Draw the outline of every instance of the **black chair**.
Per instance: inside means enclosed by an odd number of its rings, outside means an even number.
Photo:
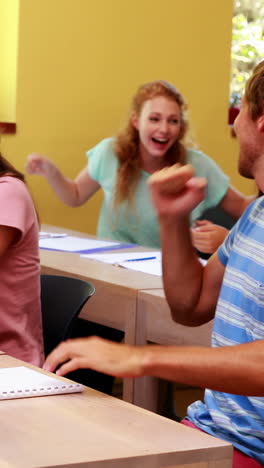
[[[83,280],[77,278],[53,275],[46,275],[44,273],[41,277],[41,296],[42,316],[43,326],[44,348],[45,357],[62,341],[70,337],[73,326],[82,308],[89,298],[94,294],[95,290],[93,285]]]
[[[214,223],[222,226],[228,228],[226,229],[231,229],[237,220],[234,218],[223,210],[223,209],[218,206],[214,207],[205,211],[200,219],[206,219]]]

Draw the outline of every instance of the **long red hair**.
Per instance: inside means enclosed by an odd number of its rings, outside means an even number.
[[[139,116],[143,106],[146,101],[158,96],[162,96],[174,101],[179,105],[181,116],[181,126],[179,136],[177,140],[169,150],[165,156],[164,165],[169,167],[177,162],[184,164],[186,156],[186,150],[183,141],[188,128],[188,122],[186,113],[187,107],[183,97],[179,91],[171,84],[162,80],[158,80],[140,86],[132,101],[128,121],[126,126],[116,137],[114,150],[119,162],[119,166],[114,197],[114,205],[116,206],[126,200],[131,204],[133,200],[133,197],[140,174],[139,132],[132,124],[132,116],[136,115]]]

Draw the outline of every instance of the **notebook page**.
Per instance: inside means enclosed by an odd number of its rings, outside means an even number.
[[[162,276],[162,267],[161,260],[159,259],[152,259],[150,260],[128,261],[123,262],[118,264],[120,265],[119,266],[133,270],[142,272],[158,276]]]
[[[149,259],[145,258],[144,260],[132,261],[126,261],[119,263],[119,266],[137,271],[138,271],[158,276],[162,276],[162,269],[161,254],[160,256],[154,259]],[[203,259],[199,258],[199,261],[204,265],[206,265],[207,261]]]
[[[142,258],[151,257],[153,256],[160,259],[161,255],[160,251],[142,251],[140,252],[127,252],[117,253],[101,254],[103,253],[97,254],[83,254],[80,256],[87,258],[111,264],[119,265],[122,262],[129,260],[141,260]]]
[[[4,368],[0,370],[0,400],[2,399],[21,398],[33,396],[49,395],[65,393],[71,393],[80,392],[84,389],[82,385],[74,382],[69,381],[69,382],[60,380],[54,376],[53,377],[23,366],[18,367]]]

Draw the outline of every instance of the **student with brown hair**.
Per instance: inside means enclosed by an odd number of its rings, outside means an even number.
[[[44,362],[40,295],[40,269],[38,251],[38,220],[32,199],[24,181],[24,176],[18,171],[0,154],[0,199],[1,203],[0,218],[0,275],[1,279],[0,294],[0,349],[15,357],[39,366]]]

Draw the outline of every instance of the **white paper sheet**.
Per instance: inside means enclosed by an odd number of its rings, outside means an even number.
[[[133,270],[142,272],[158,276],[162,276],[162,268],[161,259],[151,259],[153,260],[149,260],[133,261],[131,262],[127,261],[119,263],[119,266]]]
[[[55,233],[40,231],[39,234],[39,239],[52,238],[58,238],[67,237],[67,233]]]
[[[118,265],[122,267],[154,275],[158,276],[162,276],[162,269],[161,254],[160,257],[155,259],[148,260],[134,261],[129,262],[129,261],[120,262]],[[204,265],[208,262],[207,261],[200,258],[199,257],[199,261]],[[175,275],[175,280],[177,277],[177,275]]]
[[[64,251],[73,252],[83,251],[95,249],[102,249],[108,247],[114,246],[119,244],[119,242],[104,241],[100,240],[94,239],[81,238],[73,236],[68,236],[64,237],[54,238],[49,238],[39,239],[39,247],[42,248]]]
[[[60,380],[58,378],[50,376],[29,368],[22,366],[17,367],[5,368],[0,369],[0,400],[6,399],[21,398],[35,396],[41,396],[53,394],[70,393],[80,392],[84,390],[84,387],[80,384],[73,382],[68,382]]]
[[[104,254],[82,254],[81,256],[91,259],[119,266],[136,271],[138,271],[158,276],[162,276],[161,251],[145,251],[141,252],[128,252]],[[204,266],[207,262],[207,261],[199,258],[199,260]]]
[[[139,260],[143,258],[153,257],[153,256],[160,260],[161,256],[161,252],[159,251],[145,251],[143,252],[129,252],[115,253],[111,253],[105,254],[107,253],[87,254],[81,254],[82,257],[88,258],[94,260],[117,265],[122,262],[129,260],[134,260],[135,262],[137,258]]]

